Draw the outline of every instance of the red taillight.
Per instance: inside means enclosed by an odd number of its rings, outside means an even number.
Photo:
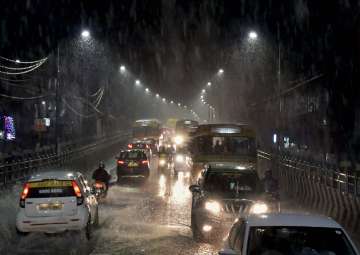
[[[80,188],[76,182],[74,181],[72,181],[72,185],[77,199],[77,205],[79,205],[83,204],[84,200],[83,196],[82,196]]]
[[[142,164],[148,164],[150,162],[148,160],[144,160],[143,159]]]
[[[95,185],[95,187],[99,189],[102,188],[103,188],[103,183],[96,182]]]
[[[121,160],[119,160],[116,162],[120,165],[123,165],[125,162]]]
[[[24,186],[20,199],[20,206],[21,208],[25,208],[25,200],[29,192],[29,185],[27,182]]]
[[[76,197],[82,197],[81,191],[78,185],[75,181],[72,181],[72,184]]]
[[[21,197],[22,200],[26,199],[27,196],[29,192],[29,185],[27,182],[24,186],[24,188],[22,192]]]
[[[133,148],[133,144],[128,144],[128,148],[131,149]]]

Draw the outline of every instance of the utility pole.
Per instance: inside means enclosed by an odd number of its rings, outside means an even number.
[[[281,139],[280,133],[281,125],[282,105],[281,94],[281,47],[280,34],[280,30],[279,21],[277,24],[277,31],[278,51],[278,55],[277,60],[278,64],[277,69],[277,85],[278,105],[278,113],[276,113],[277,115],[277,127],[276,127],[278,135],[277,133],[278,138],[279,136],[277,148],[278,147],[280,146],[278,146]]]
[[[57,68],[57,76],[55,86],[55,144],[56,154],[60,153],[59,152],[59,127],[60,103],[59,91],[60,81],[60,59],[59,44],[57,47],[57,64],[56,62]]]

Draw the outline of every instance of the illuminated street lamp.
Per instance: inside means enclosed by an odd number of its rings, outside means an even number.
[[[166,98],[162,98],[162,101],[165,102],[166,102]]]
[[[83,30],[81,34],[82,38],[87,39],[90,37],[90,32],[87,30]]]
[[[254,31],[250,31],[248,35],[249,39],[252,40],[256,40],[258,37],[257,33]]]
[[[120,72],[123,73],[126,71],[126,67],[123,65],[121,65],[120,68]]]
[[[218,72],[219,75],[221,75],[225,72],[224,71],[221,67]]]
[[[156,98],[159,98],[160,97],[159,94],[156,94]]]
[[[146,93],[149,93],[150,91],[147,87],[145,90]]]
[[[173,104],[175,102],[172,101],[169,103]]]
[[[211,85],[211,82],[208,82],[207,85],[209,87],[211,87],[212,83]]]
[[[20,63],[20,60],[18,59],[15,60],[16,63]]]
[[[181,105],[181,103],[178,103],[179,108]]]
[[[202,89],[202,90],[203,95],[206,91],[205,89]]]
[[[138,87],[140,84],[140,80],[136,80],[135,83]]]

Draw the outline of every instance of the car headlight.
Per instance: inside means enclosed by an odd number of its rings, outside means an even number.
[[[184,162],[184,156],[182,155],[177,155],[176,158],[176,162],[180,163]]]
[[[183,143],[184,141],[184,140],[183,136],[175,136],[174,140],[177,145],[179,145]]]
[[[251,208],[250,212],[253,214],[260,214],[267,213],[268,211],[268,206],[264,203],[255,203]]]
[[[205,209],[209,211],[214,214],[219,214],[221,209],[221,206],[219,202],[215,201],[207,201],[205,204]]]
[[[162,166],[164,166],[166,164],[166,160],[162,159],[159,160],[159,165]]]

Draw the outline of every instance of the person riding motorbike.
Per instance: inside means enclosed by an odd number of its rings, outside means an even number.
[[[111,175],[105,170],[105,166],[104,162],[101,161],[99,164],[99,166],[93,173],[92,177],[95,181],[96,182],[103,182],[105,185],[105,192],[107,192],[109,184],[110,178],[111,180]]]

